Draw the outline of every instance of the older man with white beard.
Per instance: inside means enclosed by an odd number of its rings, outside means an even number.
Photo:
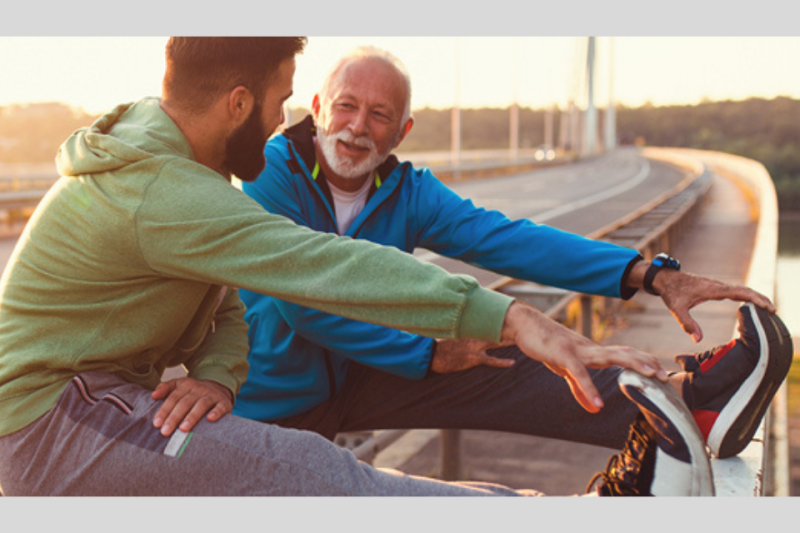
[[[641,287],[660,295],[687,332],[700,338],[701,330],[688,313],[693,306],[710,299],[730,299],[749,302],[773,311],[770,301],[754,291],[682,272],[650,264],[635,250],[593,240],[525,220],[512,221],[499,212],[478,208],[443,185],[428,169],[419,169],[390,155],[412,128],[410,77],[401,63],[385,51],[363,46],[335,63],[312,102],[313,114],[270,141],[265,150],[267,166],[259,178],[242,189],[266,209],[313,229],[372,241],[411,252],[420,247],[510,276],[581,292],[628,299]],[[620,448],[639,409],[620,391],[617,379],[623,369],[614,367],[591,371],[605,408],[593,414],[576,402],[564,379],[511,346],[487,353],[487,344],[469,340],[438,340],[336,316],[243,289],[250,344],[248,377],[237,398],[234,413],[248,418],[316,432],[332,440],[337,432],[394,428],[452,428],[500,430]],[[692,372],[679,372],[670,380],[684,397],[714,397],[716,413],[728,403],[715,392],[693,390]],[[734,388],[753,368],[739,343],[726,360],[741,371],[736,376],[716,377]],[[758,426],[751,424],[733,445],[725,444],[724,453],[737,454]],[[689,408],[708,410],[708,406],[697,402]],[[753,405],[764,398],[752,392]],[[742,420],[750,408],[732,418]]]

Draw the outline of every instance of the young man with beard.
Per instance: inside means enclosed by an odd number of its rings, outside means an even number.
[[[290,430],[229,415],[234,398],[247,374],[247,328],[236,286],[271,295],[299,305],[434,337],[511,343],[566,378],[583,408],[596,413],[603,406],[586,368],[620,365],[633,370],[620,377],[620,386],[642,410],[616,468],[599,486],[604,493],[707,494],[713,492],[708,458],[687,410],[679,405],[656,358],[631,349],[600,347],[507,296],[481,288],[473,278],[451,275],[399,251],[304,228],[278,215],[270,214],[229,183],[232,175],[253,180],[263,168],[263,143],[282,119],[282,105],[291,94],[295,55],[306,45],[301,38],[172,38],[168,44],[163,96],[117,107],[90,126],[74,133],[61,147],[57,160],[62,177],[40,204],[21,237],[0,284],[0,488],[7,495],[515,495],[529,493],[499,486],[441,482],[373,468],[314,433]],[[161,383],[164,369],[180,364],[189,376]]]
[[[382,50],[363,46],[335,62],[312,104],[313,114],[270,141],[265,149],[268,165],[258,180],[243,185],[244,191],[272,213],[285,215],[304,227],[392,246],[410,253],[420,247],[512,277],[583,292],[628,299],[641,287],[659,295],[686,331],[699,339],[702,333],[688,311],[702,301],[728,299],[747,302],[739,312],[740,338],[709,353],[680,358],[686,371],[675,373],[670,380],[696,417],[714,455],[725,457],[739,453],[750,441],[778,385],[784,380],[792,357],[791,343],[770,345],[756,333],[759,328],[782,331],[772,340],[788,336],[768,299],[755,291],[668,268],[656,269],[635,250],[588,239],[525,220],[511,221],[499,212],[480,209],[451,191],[426,169],[419,169],[390,155],[412,128],[409,75],[397,58]],[[471,340],[436,339],[333,315],[250,290],[242,290],[250,341],[250,371],[233,410],[236,415],[293,428],[312,430],[332,440],[338,432],[411,428],[459,428],[522,433],[619,448],[639,410],[618,387],[617,379],[623,369],[612,365],[590,371],[606,407],[594,414],[573,401],[569,384],[514,346],[487,353],[485,345]],[[396,280],[387,272],[376,272],[391,284]]]

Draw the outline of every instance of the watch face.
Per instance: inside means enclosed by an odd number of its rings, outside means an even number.
[[[676,270],[680,270],[680,262],[674,258],[666,254],[662,253],[654,257],[652,264],[653,264],[659,267],[663,267],[670,268]]]

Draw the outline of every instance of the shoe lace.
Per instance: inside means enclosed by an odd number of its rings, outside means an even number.
[[[674,361],[680,365],[685,372],[691,373],[697,371],[702,363],[713,355],[713,349],[699,354],[685,355],[679,355],[674,357]]]
[[[645,427],[643,419],[639,419],[631,425],[629,436],[621,452],[610,458],[604,471],[596,473],[587,485],[586,493],[591,492],[598,480],[602,480],[600,487],[600,493],[605,495],[628,496],[642,496],[650,494],[642,490],[641,483],[637,483],[642,466],[644,456],[651,442],[652,438]]]
[[[683,370],[690,373],[695,372],[700,369],[702,363],[709,359],[718,353],[720,353],[720,357],[724,356],[736,343],[737,339],[732,339],[729,343],[715,347],[702,353],[689,355],[679,355],[674,357],[675,362],[679,364]]]

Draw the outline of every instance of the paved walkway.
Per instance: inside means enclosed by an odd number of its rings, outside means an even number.
[[[594,473],[604,469],[609,458],[618,450],[532,437],[492,432],[462,431],[462,472],[465,479],[502,483],[517,488],[533,488],[554,496],[581,493]],[[750,219],[748,201],[737,187],[725,178],[715,176],[704,208],[693,226],[672,253],[681,260],[684,270],[735,283],[742,283],[746,276],[755,232],[755,223]],[[726,342],[734,335],[738,303],[728,301],[703,303],[691,313],[703,329],[704,339],[697,345],[681,329],[659,299],[641,292],[626,304],[620,322],[602,343],[627,345],[657,355],[668,369],[679,369],[672,359],[674,355],[705,350]],[[439,444],[438,431],[415,436],[418,442],[407,445],[405,457],[401,450],[388,451],[376,458],[376,465],[396,468],[410,474],[437,476],[439,460]]]

